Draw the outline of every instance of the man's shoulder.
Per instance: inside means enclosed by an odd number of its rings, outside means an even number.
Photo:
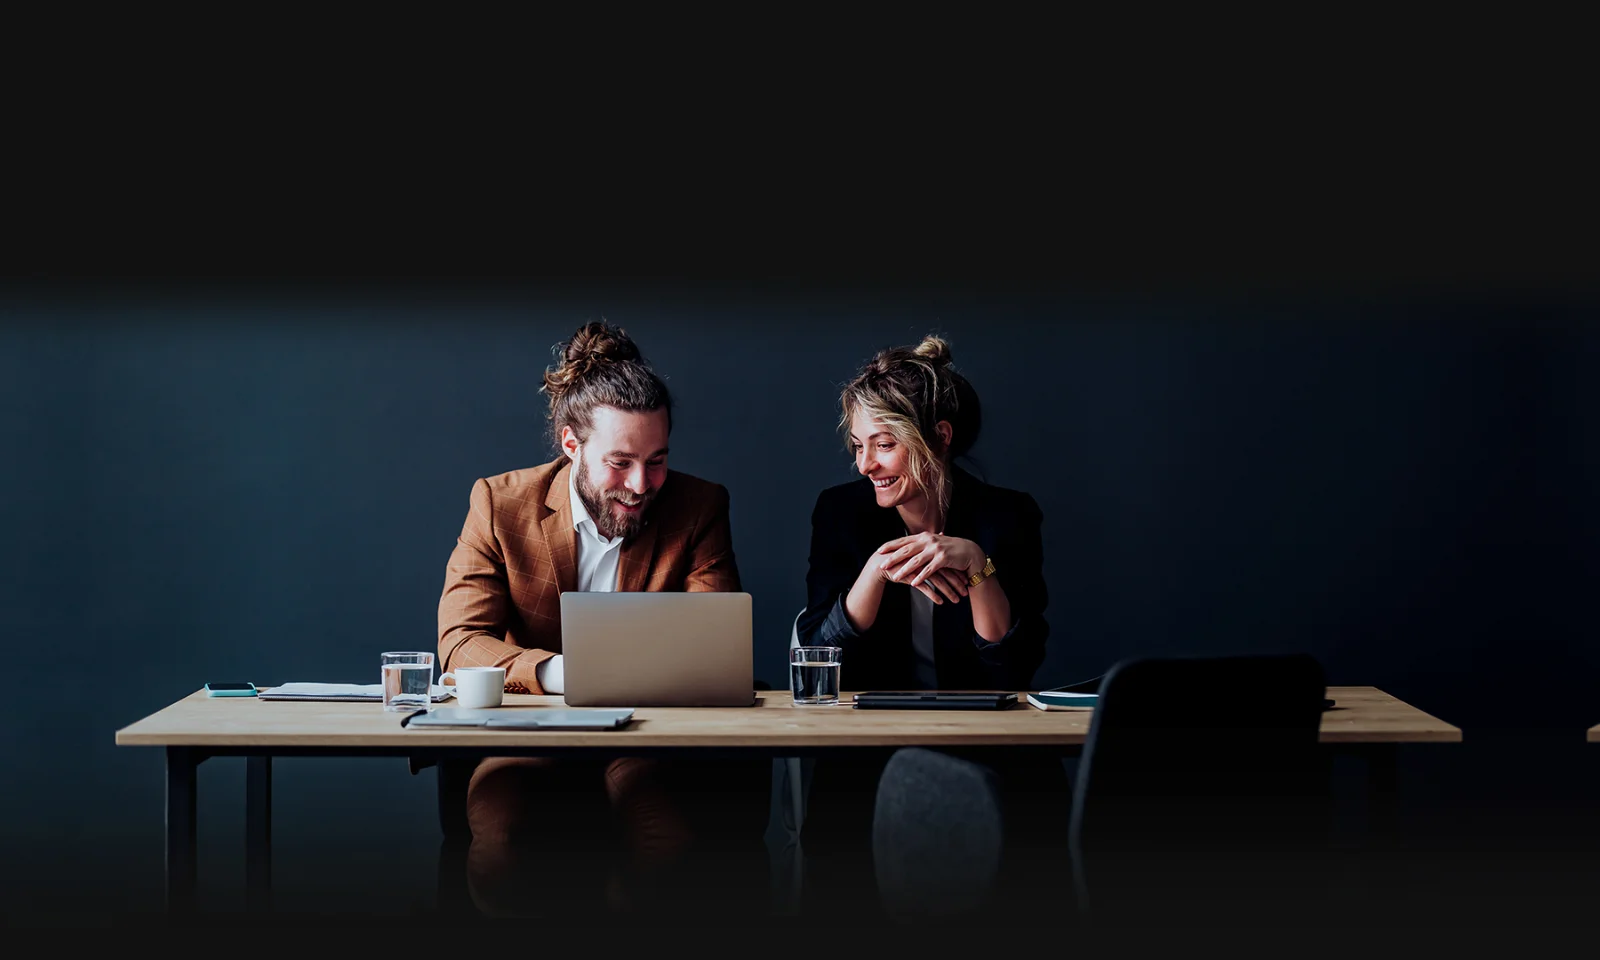
[[[568,461],[564,456],[548,463],[532,467],[521,468],[481,479],[496,502],[509,501],[543,504],[547,493],[561,469]]]
[[[729,500],[727,490],[723,485],[675,470],[671,469],[651,510],[651,523],[656,524],[660,537],[675,538],[690,535],[693,531],[704,528],[728,510]]]
[[[669,469],[668,478],[662,488],[661,500],[663,505],[672,504],[674,508],[685,507],[698,507],[702,509],[713,507],[728,495],[724,485],[683,472]]]

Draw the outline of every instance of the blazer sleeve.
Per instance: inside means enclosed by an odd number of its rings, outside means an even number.
[[[852,647],[873,634],[877,624],[859,633],[850,622],[844,610],[843,602],[860,572],[843,520],[828,503],[826,493],[819,496],[811,518],[812,531],[807,577],[807,603],[796,623],[799,644],[803,646],[838,646],[847,657]]]
[[[1016,518],[1010,522],[994,556],[996,570],[994,577],[1003,588],[1011,608],[1012,626],[999,641],[988,643],[973,630],[973,643],[996,688],[1011,690],[1030,690],[1034,674],[1043,662],[1049,629],[1044,613],[1048,597],[1043,573],[1042,512],[1031,495],[1021,494]]]
[[[512,605],[504,555],[493,528],[494,507],[487,481],[479,479],[472,488],[469,511],[456,545],[448,561],[445,582],[438,609],[439,657],[442,672],[465,666],[498,666],[506,668],[506,689],[543,693],[536,676],[537,664],[555,655],[553,651],[526,648],[507,641]]]
[[[690,547],[689,571],[684,588],[686,592],[738,592],[742,589],[731,537],[730,502],[727,488],[715,484],[712,503],[706,522],[698,525]]]

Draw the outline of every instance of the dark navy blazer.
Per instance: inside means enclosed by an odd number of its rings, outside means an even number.
[[[1012,621],[1008,634],[995,643],[985,642],[974,629],[969,599],[933,607],[934,661],[939,689],[1029,690],[1043,656],[1048,627],[1043,614],[1048,599],[1042,572],[1041,512],[1031,495],[990,485],[954,467],[952,498],[944,534],[974,541],[994,560],[996,578],[1009,599]],[[870,555],[886,542],[906,535],[897,510],[877,506],[871,480],[864,478],[822,491],[813,510],[806,607],[796,624],[800,644],[842,647],[841,689],[849,691],[915,689],[909,585],[886,583],[878,615],[870,628],[859,634],[845,616],[843,602]]]

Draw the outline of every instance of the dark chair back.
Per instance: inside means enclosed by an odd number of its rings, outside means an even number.
[[[929,749],[913,747],[896,750],[883,769],[877,791],[872,833],[874,867],[881,904],[889,917],[906,920],[951,917],[985,911],[993,894],[1001,864],[1004,830],[1001,791],[995,775],[988,767]]]
[[[1080,901],[1092,915],[1191,909],[1205,915],[1303,906],[1319,887],[1328,838],[1329,760],[1318,744],[1326,682],[1319,662],[1307,654],[1134,659],[1114,665],[1103,681],[1076,779],[1069,837]]]

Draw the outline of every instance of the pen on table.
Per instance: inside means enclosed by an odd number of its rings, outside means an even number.
[[[410,720],[418,716],[429,712],[427,708],[420,708],[406,715],[401,721],[401,726],[403,727],[407,726]]]

